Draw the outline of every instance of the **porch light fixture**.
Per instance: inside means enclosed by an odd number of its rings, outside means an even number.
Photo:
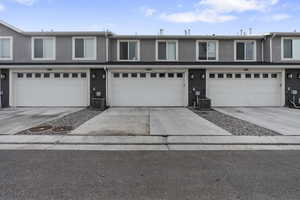
[[[192,79],[194,79],[194,75],[193,74],[189,77]]]
[[[106,77],[106,75],[104,73],[102,76],[102,79],[105,79]]]
[[[2,73],[0,77],[0,78],[4,80],[5,78],[6,80],[6,74]]]
[[[95,79],[96,77],[96,75],[94,74],[92,74],[92,78]]]

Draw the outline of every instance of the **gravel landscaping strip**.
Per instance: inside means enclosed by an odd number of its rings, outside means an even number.
[[[202,111],[196,110],[192,108],[191,109],[192,111],[200,116],[205,119],[209,121],[226,130],[232,134],[238,136],[275,136],[282,135],[278,133],[273,131],[256,125],[246,121],[230,116],[214,110]]]
[[[87,121],[91,119],[102,112],[102,111],[89,108],[87,108],[76,112],[72,113],[61,118],[38,125],[40,126],[33,127],[30,129],[25,130],[18,133],[15,135],[65,135],[69,133]],[[52,127],[50,129],[44,127],[50,127],[48,126]],[[47,130],[42,130],[45,129]]]

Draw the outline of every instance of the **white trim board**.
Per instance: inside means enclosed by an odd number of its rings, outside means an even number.
[[[179,44],[178,40],[156,40],[155,45],[155,60],[158,61],[164,62],[173,61],[178,61],[179,59],[179,46],[178,42]],[[167,57],[166,60],[162,60],[158,59],[158,43],[160,42],[167,42],[165,43],[171,42],[175,42],[176,44],[176,59],[174,60],[169,60]],[[166,55],[168,58],[167,54],[168,56],[168,45],[166,45]]]
[[[140,40],[118,40],[117,43],[117,61],[124,62],[136,62],[140,61]],[[137,60],[128,60],[130,59],[125,60],[121,60],[120,57],[120,42],[128,42],[128,58],[129,56],[129,42],[137,42]]]
[[[237,62],[256,62],[257,60],[257,41],[255,40],[234,40],[234,61]],[[237,49],[236,44],[239,42],[244,42],[242,43],[250,42],[254,42],[254,59],[252,60],[239,60],[235,57],[237,56],[236,51]],[[245,49],[245,54],[246,52],[246,47]],[[245,56],[246,58],[246,53]]]
[[[31,59],[34,60],[38,61],[43,60],[41,61],[50,60],[56,60],[56,37],[32,37],[31,40]],[[34,55],[34,40],[36,39],[52,39],[53,41],[53,50],[52,48],[53,53],[53,57],[51,58],[35,58]],[[44,40],[43,41],[43,49],[44,47]],[[44,52],[44,49],[43,50]]]
[[[13,48],[14,50],[13,46],[14,42],[13,44],[13,37],[11,36],[0,36],[0,39],[9,39],[10,41],[10,57],[8,58],[0,58],[0,61],[10,60],[8,61],[13,60],[14,55],[13,54]]]
[[[219,61],[219,40],[196,40],[196,44],[195,42],[196,48],[196,55],[195,60],[201,62],[212,62]],[[216,59],[214,60],[199,60],[198,53],[199,55],[199,42],[216,42]],[[208,50],[207,52],[207,58],[208,56]]]
[[[72,60],[96,60],[97,58],[97,37],[91,36],[93,37],[87,36],[75,36],[73,37],[72,38]],[[88,58],[76,58],[75,55],[75,40],[77,39],[93,39],[94,41],[94,50],[95,54],[94,57]],[[84,45],[85,47],[85,43],[84,41]]]

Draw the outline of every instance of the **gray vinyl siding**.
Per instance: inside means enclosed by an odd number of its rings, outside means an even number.
[[[219,40],[219,61],[226,62],[230,62],[234,61],[234,41],[232,40]]]
[[[270,62],[270,37],[267,37],[266,41],[264,41],[264,61],[266,62]]]
[[[179,57],[179,61],[187,62],[191,61],[196,61],[196,40],[179,40],[178,44],[179,50],[178,49]]]
[[[273,58],[273,62],[278,63],[284,62],[285,63],[299,63],[299,60],[283,60],[281,59],[282,55],[281,56],[282,51],[281,53],[282,47],[282,38],[281,36],[277,36],[273,38],[272,46],[273,52],[272,51]],[[294,38],[298,36],[293,37],[295,36],[291,36],[289,37]],[[288,37],[283,37],[286,38],[290,38]]]
[[[263,51],[262,46],[262,40],[258,40],[256,41],[257,47],[256,52],[257,56],[256,54],[257,58],[257,61],[263,61],[262,56],[262,49]]]
[[[0,64],[2,62],[26,62],[30,61],[31,57],[31,50],[29,45],[31,42],[31,38],[26,36],[21,35],[21,34],[14,31],[7,27],[0,24],[0,36],[12,36],[13,38],[13,60],[8,60],[10,61],[4,60],[0,60]]]
[[[273,54],[273,62],[282,62],[281,57],[281,37],[274,37],[273,40],[272,44]],[[286,62],[285,60],[284,62]],[[291,62],[293,62],[292,60]]]
[[[192,62],[196,61],[196,39],[183,39],[178,41],[178,52],[179,62]],[[156,61],[156,39],[140,39],[140,61],[145,62],[151,62]],[[219,40],[219,62],[234,62],[234,40]],[[117,61],[117,43],[118,39],[114,38],[110,40],[110,55],[109,57],[110,61]],[[257,46],[256,53],[257,61],[262,61],[262,43],[261,39],[256,41]],[[175,39],[170,38],[171,41]],[[137,38],[133,40],[138,40]]]
[[[113,39],[110,39],[109,46],[109,61],[117,61],[117,53],[118,55],[117,48],[117,40]]]
[[[76,62],[106,62],[106,40],[105,36],[97,36],[97,59],[95,60],[83,61],[85,60],[72,60],[72,37],[76,37],[76,35],[72,36],[56,36],[56,60],[46,61],[48,60],[32,60],[31,37],[23,35],[0,24],[0,36],[13,36],[13,60],[8,61],[6,60],[0,61],[0,63],[3,62],[8,63],[6,62],[28,63],[32,63],[36,62],[40,63],[45,62],[57,62],[62,63],[67,62],[65,63]]]
[[[0,62],[5,62],[32,63],[36,62],[40,63],[43,62],[47,63],[52,62],[66,63],[87,62],[106,62],[106,40],[105,36],[97,36],[97,60],[72,60],[72,37],[76,37],[76,35],[72,35],[56,36],[56,60],[32,60],[31,51],[32,53],[31,44],[31,37],[23,35],[10,29],[6,26],[0,25],[0,36],[13,36],[13,61],[0,61]],[[178,40],[178,62],[192,62],[196,61],[196,42],[197,38],[171,38],[163,38],[163,40]],[[151,38],[139,38],[129,37],[133,40],[140,40],[140,61],[145,62],[151,62],[156,61],[156,35]],[[234,39],[219,39],[219,61],[222,62],[234,62]],[[108,54],[109,61],[117,61],[117,44],[118,38],[114,37],[115,38],[109,38],[109,49]],[[273,54],[274,61],[280,62],[281,56],[281,37],[275,37],[273,44],[274,47]],[[256,52],[257,61],[262,61],[262,44],[261,40],[256,40],[257,47]],[[264,53],[266,61],[268,60],[269,50],[268,40],[265,43]]]
[[[146,62],[150,62],[155,60],[156,54],[155,56],[155,51],[156,45],[155,40],[141,40],[140,45],[140,50],[141,50],[140,52],[141,60]]]

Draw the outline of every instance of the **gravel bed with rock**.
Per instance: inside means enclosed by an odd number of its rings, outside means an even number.
[[[212,109],[211,110],[203,111],[198,110],[191,108],[192,111],[200,116],[205,119],[213,123],[229,132],[234,135],[239,136],[275,136],[282,135],[278,133],[273,131],[259,126],[243,120],[227,115]]]
[[[87,121],[91,119],[99,114],[104,111],[88,108],[66,115],[61,118],[46,122],[37,126],[20,132],[15,135],[65,135],[69,133]]]

